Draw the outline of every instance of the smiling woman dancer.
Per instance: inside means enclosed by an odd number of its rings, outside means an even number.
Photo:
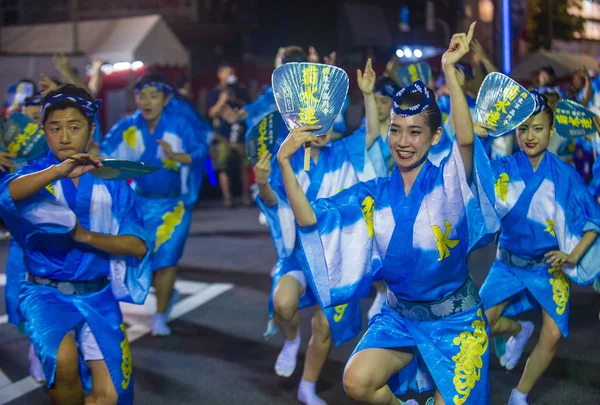
[[[387,303],[371,321],[368,330],[348,362],[344,375],[344,386],[347,394],[357,400],[371,404],[391,405],[399,403],[395,395],[410,390],[421,392],[436,389],[435,404],[453,404],[484,405],[489,403],[488,363],[489,359],[488,326],[476,288],[467,271],[467,255],[477,244],[489,241],[500,225],[492,204],[493,195],[489,162],[478,140],[474,139],[473,125],[465,96],[456,78],[456,63],[468,52],[474,29],[474,23],[467,34],[455,34],[443,59],[455,119],[456,140],[451,153],[438,168],[427,159],[431,145],[437,143],[442,133],[440,112],[432,92],[419,82],[401,90],[394,98],[388,142],[397,166],[390,177],[357,184],[335,196],[310,203],[298,183],[290,164],[290,157],[306,142],[314,141],[313,126],[294,129],[277,154],[289,200],[300,228],[301,240],[310,266],[309,281],[324,306],[337,305],[368,290],[372,279],[382,279],[389,287]]]
[[[481,295],[491,327],[492,335],[511,335],[499,363],[510,371],[516,366],[534,329],[532,322],[517,322],[506,317],[541,308],[543,322],[539,340],[529,358],[518,387],[512,391],[509,405],[526,405],[528,394],[549,365],[555,354],[560,338],[568,336],[570,283],[563,270],[578,283],[589,284],[600,271],[599,245],[594,243],[600,228],[600,209],[576,170],[546,149],[553,134],[554,115],[544,96],[532,90],[537,107],[532,116],[517,128],[517,140],[522,150],[513,156],[491,161],[492,168],[496,182],[496,204],[501,220],[502,232],[500,238],[497,257],[481,290]]]

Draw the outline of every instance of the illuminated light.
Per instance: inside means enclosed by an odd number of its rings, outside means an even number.
[[[412,51],[408,48],[406,48],[404,52],[405,52],[406,57],[411,58],[412,56]]]
[[[510,23],[511,15],[511,7],[510,0],[502,0],[502,38],[503,60],[503,69],[505,74],[510,74],[512,69],[512,54],[511,31],[511,21]]]
[[[140,61],[134,61],[131,65],[131,69],[135,70],[134,71],[139,69],[143,67],[144,65],[144,63]]]
[[[106,64],[101,66],[101,70],[103,74],[110,75],[114,70],[112,66],[113,65],[111,65]]]
[[[131,69],[131,63],[129,62],[118,62],[113,64],[113,69],[116,71],[120,71],[127,70]]]
[[[396,52],[396,56],[399,58],[403,58],[404,56],[404,51],[400,49],[399,48]]]
[[[492,23],[494,18],[494,4],[492,0],[480,0],[479,3],[479,12],[480,20],[485,23]]]
[[[421,58],[423,55],[422,51],[419,49],[415,49],[414,52],[414,56],[417,58]]]

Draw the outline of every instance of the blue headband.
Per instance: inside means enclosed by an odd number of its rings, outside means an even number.
[[[23,107],[41,106],[42,105],[43,97],[44,97],[41,93],[37,93],[30,97],[27,97],[23,103]]]
[[[135,87],[134,93],[136,95],[145,88],[149,87],[153,87],[162,92],[167,96],[171,96],[174,92],[173,88],[168,84],[164,82],[160,81],[146,81],[142,79]]]
[[[44,120],[46,110],[51,106],[65,100],[73,103],[79,106],[83,112],[85,116],[90,117],[94,117],[95,113],[99,110],[102,104],[102,100],[98,99],[99,100],[89,101],[73,95],[60,93],[55,95],[48,99],[41,109],[41,116]]]
[[[543,111],[544,109],[548,108],[547,100],[545,96],[541,94],[538,90],[534,89],[530,91],[530,92],[535,102],[535,107],[532,116],[536,115]]]
[[[374,92],[393,99],[394,97],[401,89],[393,80],[388,77],[381,77],[376,83],[374,88]]]
[[[430,91],[423,82],[419,80],[411,85],[400,90],[395,96],[393,100],[393,110],[396,115],[406,117],[416,115],[423,112],[430,106],[431,100]],[[404,96],[408,94],[413,94],[418,93],[423,95],[423,100],[418,104],[406,109],[402,109],[400,105]]]

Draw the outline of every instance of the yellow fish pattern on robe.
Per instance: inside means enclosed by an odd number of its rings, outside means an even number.
[[[454,345],[460,346],[460,352],[451,358],[455,365],[455,374],[453,381],[457,394],[452,398],[455,405],[463,405],[467,400],[476,383],[481,379],[481,370],[483,366],[483,357],[488,348],[489,338],[486,329],[486,322],[483,317],[483,312],[480,308],[477,313],[478,319],[472,322],[473,332],[463,332],[453,340]]]

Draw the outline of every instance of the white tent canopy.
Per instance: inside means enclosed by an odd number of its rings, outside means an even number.
[[[86,54],[89,58],[99,58],[111,63],[141,61],[148,65],[168,65],[189,66],[189,53],[159,14],[138,17],[115,19],[81,21],[78,25],[79,52]],[[73,53],[73,25],[69,23],[58,23],[56,24],[46,24],[8,27],[0,29],[0,52],[11,55],[34,55],[62,53]]]
[[[589,55],[558,52],[551,52],[544,50],[540,50],[529,56],[516,66],[513,70],[510,76],[516,80],[528,80],[531,76],[531,72],[546,66],[553,66],[557,77],[568,76],[577,70],[584,66],[588,69],[596,69],[598,66],[598,61],[593,57]]]

